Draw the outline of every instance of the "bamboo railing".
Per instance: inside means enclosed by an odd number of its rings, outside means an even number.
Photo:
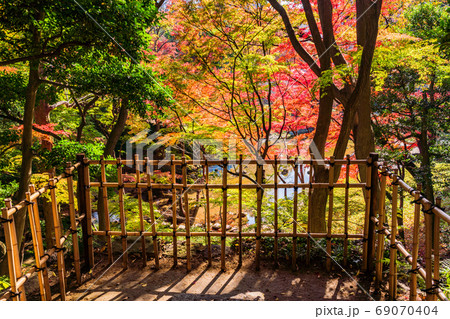
[[[383,279],[382,255],[385,249],[385,238],[389,240],[389,265],[388,269],[389,291],[389,297],[392,301],[397,299],[398,273],[397,257],[398,253],[412,266],[409,272],[410,295],[409,299],[413,301],[418,300],[418,285],[417,276],[420,275],[425,281],[425,288],[421,290],[426,293],[426,300],[448,300],[441,289],[441,282],[439,273],[440,263],[440,221],[450,224],[450,215],[446,214],[441,207],[441,200],[438,196],[434,204],[423,195],[420,183],[415,190],[397,175],[399,171],[390,169],[384,162],[380,161],[377,164],[379,174],[381,178],[379,200],[379,205],[376,216],[372,216],[370,221],[377,229],[378,240],[376,262],[376,283],[378,287]],[[397,219],[399,192],[399,186],[411,197],[414,206],[411,253],[397,237],[399,233]],[[391,180],[392,197],[391,204],[391,224],[386,223],[386,203],[387,177]],[[424,266],[419,260],[420,233],[424,234],[425,242]]]
[[[53,178],[51,174],[47,185],[36,191],[34,184],[30,186],[25,199],[13,206],[10,199],[5,200],[6,205],[2,210],[1,220],[4,230],[9,270],[10,288],[0,296],[0,300],[26,300],[24,284],[37,272],[40,297],[43,301],[53,300],[50,288],[48,263],[51,256],[57,254],[57,267],[60,296],[61,301],[66,299],[66,286],[65,251],[64,244],[68,237],[72,235],[72,246],[74,266],[77,284],[81,284],[81,271],[77,227],[84,218],[84,214],[77,216],[74,203],[73,174],[74,170],[80,167],[81,163],[66,167],[65,173]],[[23,209],[28,216],[32,238],[35,264],[25,272],[21,265],[19,248],[15,225],[15,217]],[[41,228],[38,206],[38,198],[47,192],[50,198],[55,238],[55,245],[45,250]],[[64,234],[58,210],[56,190],[61,179],[67,179],[67,190],[69,201],[69,213],[70,227]]]
[[[351,165],[365,165],[370,176],[373,159],[359,160],[344,159],[316,160],[301,161],[297,159],[281,160],[277,158],[261,162],[254,160],[244,161],[241,155],[237,160],[224,159],[220,160],[190,160],[183,157],[179,161],[172,155],[169,161],[140,159],[135,155],[132,160],[88,160],[81,157],[83,173],[79,173],[86,178],[79,182],[79,187],[88,190],[95,188],[102,189],[104,206],[108,207],[107,189],[116,189],[119,193],[120,230],[101,229],[92,231],[91,236],[106,236],[108,244],[114,237],[121,236],[123,244],[123,267],[127,268],[127,237],[142,236],[142,255],[145,256],[145,237],[152,237],[154,246],[154,256],[158,256],[158,241],[163,237],[172,237],[174,267],[178,265],[180,245],[184,243],[186,250],[186,269],[191,270],[191,237],[205,237],[209,265],[212,265],[212,237],[220,238],[220,268],[226,270],[226,244],[228,238],[238,238],[238,247],[239,263],[242,263],[242,252],[243,238],[254,238],[256,243],[255,258],[256,269],[260,268],[261,242],[263,237],[275,238],[274,263],[278,264],[278,239],[285,237],[292,238],[292,266],[294,270],[297,266],[297,239],[306,237],[308,244],[307,253],[309,257],[311,246],[310,239],[325,238],[327,242],[327,268],[331,269],[331,238],[341,238],[345,240],[345,259],[348,254],[348,240],[360,239],[366,241],[369,236],[367,232],[348,234],[348,217],[349,189],[361,189],[366,200],[370,192],[369,183],[349,182],[349,173]],[[326,232],[312,232],[310,223],[311,207],[308,207],[308,229],[299,229],[298,218],[298,200],[299,190],[307,191],[310,199],[313,191],[319,188],[327,188],[330,197]],[[171,198],[172,231],[157,231],[157,222],[153,210],[154,190],[166,190]],[[293,203],[292,230],[288,232],[279,232],[278,193],[280,189],[294,189]],[[206,219],[204,231],[192,231],[189,206],[189,191],[202,191],[206,196],[205,215]],[[244,232],[242,221],[242,191],[254,191],[256,204],[255,225],[255,232]],[[333,206],[333,191],[336,187],[345,189],[344,233],[332,233]],[[138,202],[138,216],[140,227],[139,231],[128,229],[125,211],[123,207],[124,193],[133,189],[137,190]],[[335,166],[345,166],[346,172],[345,182],[337,182],[331,177],[328,183],[313,182],[315,165],[326,165],[331,171],[331,176]],[[262,204],[264,192],[268,190],[274,190],[274,232],[263,231]],[[227,225],[229,218],[229,190],[238,190],[238,232],[227,231]],[[221,190],[220,229],[216,231],[211,230],[211,190]],[[170,183],[152,183],[151,169],[159,165],[166,166],[169,173]],[[277,173],[281,164],[291,166],[295,174],[294,183],[280,183]],[[255,183],[243,184],[243,167],[253,165],[256,169]],[[222,169],[221,184],[210,183],[209,168],[218,164]],[[103,176],[107,166],[117,166],[118,174],[118,182],[108,182]],[[89,181],[87,172],[91,166],[98,166],[102,174],[101,181]],[[193,183],[188,183],[188,165],[204,173],[202,177]],[[150,206],[150,229],[143,229],[144,217],[142,213],[144,203]],[[128,166],[128,172],[135,171],[135,182],[124,181],[122,170],[124,166]],[[300,182],[301,167],[308,166],[310,179],[308,183]],[[229,164],[236,168],[237,183],[230,183],[228,171]],[[265,167],[271,167],[275,173],[273,183],[265,180]],[[86,198],[79,202],[85,206],[85,210],[89,212],[90,196],[86,193]],[[184,212],[185,222],[177,223],[177,210]],[[148,191],[148,204],[142,200],[142,191]],[[93,256],[92,246],[88,244],[86,257]],[[368,230],[368,215],[364,217],[365,222],[364,229]],[[107,245],[108,256],[112,255],[111,246]],[[365,261],[368,257],[366,248],[363,255]],[[179,224],[184,224],[184,230],[178,230]],[[158,269],[158,258],[154,258],[155,266]],[[368,207],[364,212],[369,212]]]
[[[14,206],[7,200],[2,212],[1,222],[5,232],[11,287],[0,299],[26,300],[24,283],[37,272],[41,300],[52,300],[48,276],[49,258],[56,253],[60,299],[64,301],[67,282],[64,243],[68,236],[72,236],[74,265],[76,282],[81,285],[81,266],[83,261],[87,269],[94,267],[94,238],[101,236],[104,240],[109,263],[114,261],[113,238],[120,238],[122,249],[121,257],[123,269],[128,267],[128,236],[140,237],[144,267],[147,263],[146,236],[153,239],[153,258],[155,269],[159,268],[159,241],[171,238],[173,249],[173,263],[175,267],[180,263],[179,248],[184,244],[186,249],[185,265],[188,271],[192,268],[191,237],[205,237],[208,265],[212,265],[212,252],[213,238],[220,242],[220,266],[223,271],[227,268],[226,257],[227,238],[237,239],[239,263],[242,264],[243,238],[252,238],[255,242],[255,266],[260,269],[263,238],[274,238],[274,265],[278,265],[280,238],[292,238],[292,267],[295,271],[298,266],[297,254],[299,238],[306,241],[306,263],[309,264],[312,246],[318,237],[325,239],[326,267],[331,272],[334,261],[332,239],[343,239],[343,264],[348,264],[348,240],[361,240],[363,248],[361,269],[369,273],[375,270],[375,283],[378,288],[384,279],[382,261],[388,239],[389,258],[388,277],[390,298],[395,300],[397,292],[398,255],[402,255],[412,266],[410,273],[411,300],[417,299],[417,274],[425,279],[427,300],[446,299],[439,286],[439,249],[432,249],[439,246],[439,220],[450,223],[450,217],[440,208],[439,198],[434,205],[421,194],[420,187],[416,190],[408,185],[375,154],[366,159],[337,159],[331,158],[326,160],[312,159],[303,162],[298,159],[282,160],[278,159],[262,161],[237,159],[210,160],[205,158],[201,160],[176,159],[173,155],[169,161],[141,159],[136,155],[130,160],[90,160],[79,154],[75,166],[68,165],[64,174],[49,180],[48,185],[36,191],[32,185],[23,201]],[[386,192],[392,188],[391,216],[397,215],[400,186],[414,199],[413,240],[411,254],[397,238],[398,230],[397,218],[391,218],[390,226]],[[35,266],[26,272],[21,267],[14,218],[20,209],[26,209],[29,218],[34,250]],[[49,193],[56,243],[45,252],[43,242],[37,199],[44,193]],[[327,190],[328,202],[325,230],[321,232],[313,232],[311,223],[313,208],[312,198],[314,191],[322,188]],[[155,191],[163,191],[171,198],[170,217],[173,223],[168,230],[160,231],[154,209]],[[350,189],[360,190],[365,200],[365,208],[360,212],[364,220],[361,233],[350,233],[349,223],[351,198]],[[191,191],[201,191],[205,196],[205,218],[203,231],[192,230],[189,202],[194,200],[188,196]],[[291,229],[280,231],[279,190],[293,189]],[[64,230],[61,226],[61,217],[58,211],[56,187],[62,178],[67,179],[70,229]],[[243,230],[243,191],[253,193],[256,202],[255,219],[255,231]],[[93,229],[92,218],[93,196],[92,191],[96,187],[102,195],[98,200],[103,202],[105,222],[104,229]],[[131,212],[126,210],[126,194],[133,189],[137,198],[138,208],[136,215],[139,221],[139,229],[130,229],[127,217]],[[343,189],[344,198],[343,219],[343,233],[333,232],[336,196],[335,189]],[[118,195],[119,219],[118,228],[112,229],[109,220],[109,206],[108,189],[115,189]],[[264,227],[267,223],[263,216],[263,198],[268,190],[273,191],[273,232]],[[231,217],[229,196],[232,190],[237,190],[237,232],[226,228]],[[424,213],[425,225],[425,265],[421,265],[418,255],[421,208]],[[211,204],[212,190],[221,197],[219,227],[212,228]],[[152,170],[159,165],[166,166],[170,183],[152,182]],[[365,167],[365,182],[351,182],[349,173],[352,166]],[[307,221],[304,228],[300,223],[299,199],[300,193],[308,198],[307,207],[303,207],[307,213]],[[294,183],[288,183],[278,177],[281,165],[291,167],[294,172]],[[315,168],[323,164],[328,171],[328,182],[315,182]],[[222,168],[221,183],[211,183],[209,169],[217,164]],[[245,168],[249,166],[256,168],[254,183],[244,183]],[[117,182],[111,182],[106,179],[107,166],[117,167]],[[202,172],[202,176],[193,182],[189,175],[190,167]],[[100,174],[98,181],[91,181],[90,171],[96,165]],[[334,171],[344,169],[344,178],[336,181]],[[76,169],[78,179],[75,197],[73,175]],[[124,181],[127,174],[134,174],[136,182]],[[149,205],[149,221],[143,213],[144,205]],[[269,169],[274,173],[272,181],[265,176]],[[178,212],[184,213],[185,221],[179,222]],[[231,182],[230,175],[236,175],[238,183]],[[307,167],[309,182],[303,179]],[[79,253],[79,240],[81,240],[83,256]],[[78,235],[77,228],[81,224],[82,236]],[[228,171],[230,164],[234,166],[235,172]],[[75,198],[78,202],[78,212],[75,208]],[[144,202],[143,191],[149,198]],[[180,224],[184,224],[184,229],[179,229]]]

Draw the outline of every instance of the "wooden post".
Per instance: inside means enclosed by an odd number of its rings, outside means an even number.
[[[182,174],[183,192],[183,196],[185,208],[185,216],[186,238],[186,243],[187,271],[191,271],[191,255],[190,232],[190,215],[188,198],[187,177],[187,170],[186,159],[184,155],[182,158]]]
[[[331,262],[331,233],[332,227],[333,205],[333,199],[334,177],[334,170],[335,160],[333,156],[332,156],[329,161],[330,168],[329,169],[329,173],[328,196],[329,200],[328,207],[327,230],[327,239],[326,237],[327,245],[327,251],[326,268],[329,273],[331,270],[332,263]]]
[[[351,166],[350,155],[347,154],[346,158],[347,162],[346,169],[346,185],[345,189],[344,210],[344,233],[346,237],[344,239],[344,246],[343,263],[343,267],[347,266],[348,260],[348,230],[349,208],[349,175]]]
[[[396,300],[397,296],[397,248],[395,244],[398,231],[397,219],[398,201],[398,171],[399,170],[395,169],[392,182],[392,207],[391,226],[390,249],[389,279],[389,297],[391,301]]]
[[[243,264],[242,263],[242,191],[243,193],[242,185],[243,169],[242,164],[243,158],[242,153],[239,157],[239,175],[238,206],[238,224],[239,222],[238,229],[238,233],[239,253],[239,265]]]
[[[292,270],[295,271],[297,270],[297,235],[297,227],[298,199],[298,159],[299,158],[295,157],[294,170],[294,189],[293,210],[293,228],[292,249]]]
[[[209,168],[208,163],[206,157],[205,159],[205,183],[206,209],[206,222],[205,220],[206,226],[207,240],[208,262],[208,267],[212,266],[212,259],[211,242],[211,238],[210,234],[211,228],[210,207],[210,200],[208,184],[209,182]]]
[[[139,221],[140,232],[143,233],[144,231],[144,223],[142,205],[142,189],[138,187],[138,182],[139,184],[141,180],[139,160],[139,156],[138,154],[134,154],[134,162],[136,178],[136,187],[138,198]],[[146,243],[146,237],[141,235],[141,245],[143,264],[144,268],[147,264]]]
[[[227,192],[227,172],[228,160],[227,158],[223,158],[223,164],[222,185],[223,205],[221,222],[221,270],[224,271],[226,270],[225,260],[226,238],[227,215],[227,197],[228,199]]]
[[[154,250],[155,258],[155,269],[159,269],[159,252],[157,234],[155,217],[153,203],[153,197],[152,184],[150,172],[150,168],[149,161],[148,157],[145,157],[146,169],[145,169],[147,181],[148,203],[149,201],[150,217],[151,221],[153,246]]]
[[[257,201],[256,224],[256,263],[255,267],[258,272],[260,268],[260,258],[261,236],[261,219],[262,201],[263,191],[262,187],[263,179],[262,165],[258,163],[257,166],[256,178],[257,184]]]
[[[440,217],[436,214],[434,214],[434,221],[433,225],[434,229],[433,236],[433,253],[434,257],[433,264],[433,280],[434,280],[433,284],[438,284],[440,277],[440,222]],[[440,196],[436,197],[436,206],[441,207],[442,200]],[[436,301],[437,299],[437,295],[435,294],[434,296]]]
[[[86,188],[85,176],[84,171],[86,167],[84,162],[85,154],[81,153],[76,155],[76,161],[82,164],[77,168],[78,173],[77,194],[79,215],[83,215],[86,217],[81,220],[82,232],[82,236],[83,250],[85,266],[90,269],[89,258],[88,229],[86,199],[85,186]]]
[[[65,275],[64,253],[64,249],[61,245],[62,232],[61,227],[61,223],[58,212],[57,207],[56,190],[55,192],[56,186],[55,181],[52,177],[49,181],[49,186],[51,198],[51,205],[55,236],[55,246],[57,254],[57,264],[59,281],[60,289],[61,300],[65,301],[66,294]]]
[[[365,217],[364,221],[363,242],[363,249],[362,264],[361,271],[368,273],[368,265],[369,253],[368,249],[369,235],[369,230],[371,222],[370,220],[371,196],[372,167],[372,158],[369,156],[366,163],[366,185],[363,191],[365,199]]]
[[[123,180],[122,165],[123,167],[122,161],[119,157],[117,160],[118,188],[119,202],[120,226],[121,224],[121,232],[122,248],[123,252],[122,257],[123,268],[125,271],[128,267],[127,237],[126,224],[126,217],[124,209],[124,189]]]
[[[173,267],[177,267],[177,238],[176,234],[177,226],[177,220],[176,203],[177,199],[176,190],[174,186],[176,182],[176,168],[174,163],[175,157],[174,153],[171,156],[171,172],[172,194],[172,217],[173,225],[172,223],[173,233],[173,263],[174,261]]]
[[[94,265],[93,237],[92,232],[92,214],[91,201],[90,182],[89,161],[86,157],[83,160],[84,166],[83,164],[84,170],[83,169],[84,176],[85,200],[86,210],[87,228],[87,236],[89,257],[88,260],[89,266],[91,269]]]
[[[378,288],[382,281],[383,269],[382,259],[384,250],[385,242],[384,234],[385,220],[385,209],[386,187],[386,178],[387,176],[386,167],[383,163],[381,174],[382,174],[381,179],[381,186],[379,206],[378,212],[379,212],[378,220],[377,241],[378,241],[376,257],[376,281],[375,286]]]
[[[37,238],[37,233],[34,216],[33,208],[37,203],[31,200],[30,192],[27,192],[26,195],[27,206],[27,210],[29,218],[31,232],[32,236],[33,248],[35,257],[35,261],[36,265],[35,266],[38,273],[38,279],[40,295],[43,302],[49,299],[46,295],[43,270],[45,269],[41,266],[40,257],[41,259],[40,251],[38,247],[39,244]]]
[[[102,199],[99,198],[98,200],[103,200],[104,215],[105,221],[106,240],[108,256],[108,263],[112,265],[113,259],[112,242],[111,235],[109,235],[110,229],[109,204],[108,206],[108,193],[107,195],[108,190],[107,187],[104,187],[103,184],[106,183],[106,169],[103,156],[102,155],[100,159],[101,173],[101,186],[103,197]]]
[[[412,267],[410,275],[410,301],[417,301],[417,284],[418,262],[419,236],[420,218],[420,208],[421,206],[419,201],[420,193],[422,189],[422,185],[418,183],[417,187],[417,191],[414,192],[414,201],[415,201],[413,233],[412,259],[411,267]]]
[[[374,233],[375,229],[375,225],[371,217],[376,217],[379,203],[378,202],[378,167],[377,169],[378,153],[370,153],[370,160],[369,165],[371,168],[371,173],[370,186],[368,185],[370,188],[369,209],[369,213],[366,220],[367,226],[367,265],[366,270],[369,274],[373,272],[374,266],[373,262],[375,257],[375,237]]]
[[[434,213],[431,210],[431,206],[428,202],[423,205],[423,209],[425,216],[424,215],[425,221],[425,256],[424,256],[426,275],[425,281],[426,287],[426,300],[431,301],[435,300],[434,297],[434,292],[432,287],[433,281],[433,272],[432,261],[431,256],[432,258],[433,232],[432,217]]]
[[[15,301],[26,301],[25,291],[24,287],[17,288],[17,281],[22,275],[21,264],[19,254],[19,250],[17,242],[17,238],[15,228],[14,215],[8,218],[8,209],[12,208],[11,199],[5,199],[6,207],[2,208],[2,221],[4,229],[5,235],[5,242],[7,249],[8,266],[9,270],[10,283],[12,295],[12,299]]]
[[[37,204],[33,205],[33,215],[36,232],[37,243],[38,243],[37,247],[39,251],[39,254],[41,257],[44,256],[45,252],[43,245],[43,241],[39,215],[38,206]],[[43,268],[44,285],[46,298],[47,301],[51,301],[52,297],[49,282],[47,263],[43,262],[40,267]],[[32,183],[29,188],[31,194],[35,194],[35,187]],[[78,262],[79,260],[79,254],[78,256]]]
[[[274,187],[274,261],[274,265],[277,269],[278,267],[278,168],[277,157],[275,154],[274,175],[274,182],[275,186]]]
[[[311,159],[309,167],[309,177],[308,198],[308,209],[307,230],[308,234],[307,241],[306,264],[308,267],[310,264],[311,241],[311,237],[309,236],[311,229],[312,208],[311,197],[312,199],[312,189],[313,169],[313,159],[314,157],[312,153],[310,154],[311,158]]]

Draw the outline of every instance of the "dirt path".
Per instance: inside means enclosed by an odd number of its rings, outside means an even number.
[[[172,267],[172,259],[166,258],[160,260],[161,267],[158,271],[149,266],[143,268],[140,260],[135,260],[124,272],[120,260],[114,265],[102,276],[108,266],[103,261],[97,265],[92,273],[92,278],[76,289],[72,289],[68,295],[68,300],[139,300],[143,301],[162,300],[369,300],[368,296],[344,273],[338,273],[328,274],[323,271],[300,270],[295,273],[281,265],[279,269],[274,269],[272,263],[268,262],[263,263],[260,272],[255,271],[252,258],[246,259],[241,268],[237,267],[236,259],[227,262],[228,271],[221,272],[216,261],[209,269],[206,261],[198,261],[193,264],[192,269],[188,274],[183,264],[174,269]],[[153,266],[153,261],[148,263]]]

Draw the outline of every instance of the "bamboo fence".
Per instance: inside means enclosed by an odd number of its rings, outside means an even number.
[[[242,261],[243,238],[255,239],[255,266],[260,269],[263,238],[274,238],[274,265],[278,265],[280,238],[292,238],[292,267],[295,271],[298,266],[297,254],[299,238],[306,238],[306,264],[310,262],[312,245],[319,237],[326,240],[326,268],[331,272],[334,261],[332,239],[343,239],[343,261],[345,266],[348,262],[348,240],[362,240],[362,270],[369,273],[375,270],[375,284],[379,288],[384,279],[383,253],[389,249],[388,281],[390,298],[395,301],[397,294],[397,258],[402,255],[411,266],[410,275],[410,300],[417,300],[417,274],[425,279],[426,300],[447,300],[440,287],[439,264],[439,241],[440,221],[450,223],[450,218],[440,206],[440,198],[433,204],[423,196],[419,184],[416,190],[405,183],[401,178],[373,153],[368,159],[352,160],[349,155],[344,159],[313,159],[302,161],[298,159],[281,160],[276,157],[272,160],[263,161],[224,158],[220,160],[190,160],[183,157],[177,161],[173,155],[169,161],[156,161],[134,156],[132,160],[117,159],[113,160],[90,160],[79,154],[75,165],[68,164],[65,173],[55,178],[51,176],[47,185],[37,191],[32,185],[24,200],[13,207],[9,199],[2,211],[1,222],[5,231],[11,287],[0,299],[26,300],[24,283],[37,272],[41,300],[52,300],[48,276],[49,258],[56,253],[60,299],[64,301],[67,282],[64,242],[71,235],[76,284],[81,284],[82,261],[88,270],[94,266],[94,237],[102,236],[105,240],[109,263],[113,263],[112,237],[120,237],[122,245],[122,265],[125,270],[128,266],[128,237],[140,236],[143,266],[147,265],[146,236],[153,239],[153,258],[155,267],[159,269],[160,241],[163,237],[172,238],[174,267],[179,264],[179,248],[184,244],[186,251],[186,267],[188,271],[192,268],[191,237],[205,237],[208,263],[212,264],[212,237],[220,240],[220,268],[226,270],[226,251],[227,239],[236,238],[240,265]],[[29,218],[34,250],[35,266],[25,271],[21,267],[17,237],[15,231],[14,217],[21,209],[26,209]],[[406,191],[414,200],[413,240],[411,254],[398,239],[398,227],[397,218],[399,194],[399,187]],[[56,246],[44,250],[38,207],[38,198],[46,192],[50,197]],[[311,218],[313,210],[311,199],[315,190],[320,188],[327,189],[328,200],[325,230],[321,232],[312,232]],[[155,199],[155,190],[164,190],[171,199],[171,231],[159,231],[154,209]],[[362,233],[349,233],[350,203],[350,189],[361,190],[366,204],[362,212],[364,219]],[[204,231],[192,231],[189,193],[202,191],[206,201]],[[280,231],[279,197],[278,190],[293,190],[291,230]],[[256,201],[255,231],[243,231],[243,191],[254,192]],[[58,182],[63,178],[67,179],[70,228],[64,232],[57,202]],[[97,188],[102,197],[97,199],[103,202],[105,223],[102,229],[92,229],[92,188]],[[137,197],[139,230],[129,229],[127,217],[131,212],[125,209],[126,193],[134,190]],[[119,223],[120,230],[111,230],[108,189],[114,189],[118,191]],[[343,233],[334,232],[336,189],[344,189]],[[273,231],[267,230],[267,222],[263,216],[263,198],[268,190],[273,191]],[[229,190],[237,190],[238,197],[237,210],[237,232],[226,228],[230,219]],[[221,193],[220,228],[212,228],[211,211],[212,190]],[[167,166],[170,183],[151,182],[153,167]],[[308,198],[307,221],[304,228],[300,225],[299,200],[300,193]],[[325,165],[329,175],[327,184],[315,182],[314,168],[318,165]],[[351,165],[365,168],[365,182],[350,182]],[[222,169],[221,184],[210,183],[209,169],[218,164]],[[255,183],[247,184],[243,183],[244,167],[256,167]],[[424,265],[419,260],[419,228],[424,227],[425,241]],[[285,183],[278,173],[285,167],[291,167],[294,173],[294,183]],[[117,183],[106,180],[106,169],[108,165],[117,167]],[[192,183],[189,174],[190,167],[203,170],[202,177]],[[89,169],[97,165],[100,173],[99,181],[91,181]],[[135,175],[135,182],[126,181],[124,176],[130,173]],[[143,205],[149,205],[149,222],[143,212]],[[345,171],[342,179],[335,178],[335,170]],[[76,170],[78,178],[75,197],[73,177]],[[390,210],[386,194],[390,189],[392,195]],[[238,183],[230,183],[231,174],[238,176]],[[309,182],[304,181],[306,168],[309,169]],[[82,240],[83,256],[79,253],[79,240]],[[272,168],[273,178],[268,178],[268,167]],[[144,201],[143,192],[147,193],[148,200]],[[81,237],[78,233],[79,224],[82,230]],[[78,202],[78,212],[75,207],[75,198]],[[234,166],[235,172],[229,170],[230,165]],[[182,214],[185,221],[178,222]],[[145,221],[151,223],[146,229]],[[423,212],[424,226],[421,222]]]

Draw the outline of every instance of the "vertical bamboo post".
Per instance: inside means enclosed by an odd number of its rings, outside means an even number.
[[[275,267],[278,268],[278,159],[276,155],[275,154],[274,175],[274,257]]]
[[[433,253],[434,257],[433,264],[433,277],[434,283],[432,283],[436,285],[439,283],[440,275],[440,221],[440,217],[436,214],[434,214],[434,221],[433,225],[434,229],[433,236]],[[438,196],[436,199],[436,203],[437,207],[441,207],[441,203],[442,201],[441,197]],[[436,299],[437,301],[436,295],[434,295]]]
[[[138,198],[139,221],[139,228],[141,236],[141,245],[143,264],[144,268],[147,264],[146,243],[146,238],[142,234],[144,231],[144,221],[143,217],[142,200],[142,190],[143,189],[139,188],[139,184],[141,180],[141,175],[139,160],[139,156],[138,154],[134,154],[135,173],[136,175],[136,187]]]
[[[371,174],[370,185],[367,186],[370,187],[369,206],[369,213],[367,216],[366,223],[368,224],[367,229],[367,248],[366,252],[367,264],[366,270],[369,274],[373,272],[375,255],[375,224],[370,217],[377,217],[377,212],[379,204],[378,200],[379,196],[378,183],[378,167],[377,169],[378,153],[370,153],[370,157],[371,159],[369,163]]]
[[[38,246],[37,233],[34,216],[33,208],[37,203],[31,200],[30,192],[27,192],[25,198],[27,202],[27,210],[29,218],[31,232],[32,236],[33,248],[35,257],[35,261],[36,265],[35,266],[38,273],[38,281],[40,294],[42,302],[47,300],[45,288],[44,277],[43,271],[44,269],[41,264],[40,260],[41,256]]]
[[[381,186],[379,208],[379,214],[378,221],[379,219],[377,234],[377,241],[378,241],[376,257],[376,288],[380,285],[382,281],[383,269],[382,259],[384,250],[385,242],[384,238],[385,234],[384,235],[385,219],[385,208],[386,186],[386,167],[383,163],[381,174],[382,174],[381,179]]]
[[[37,243],[38,243],[37,247],[39,251],[39,255],[42,257],[45,253],[43,245],[42,233],[41,228],[38,208],[37,204],[33,205],[33,215],[36,232]],[[47,301],[51,301],[52,298],[49,281],[47,263],[43,262],[40,267],[43,268],[44,284],[45,292]],[[31,194],[35,194],[35,187],[32,183],[29,188]],[[79,260],[79,254],[78,256],[78,262]]]
[[[61,223],[58,212],[57,207],[56,190],[55,179],[51,178],[49,181],[49,186],[51,198],[51,205],[55,236],[55,244],[57,255],[57,264],[59,281],[60,289],[61,300],[65,301],[66,294],[65,277],[64,253],[64,249],[61,245],[62,232],[61,227]]]
[[[292,249],[292,269],[294,272],[297,268],[297,224],[298,202],[298,159],[299,158],[295,157],[294,170],[294,189],[293,210],[293,228]]]
[[[145,157],[146,169],[145,168],[147,183],[147,189],[149,206],[151,223],[152,231],[152,236],[153,244],[155,259],[155,269],[159,269],[159,254],[157,234],[155,217],[153,203],[153,198],[152,183],[151,178],[149,161],[148,157]]]
[[[366,185],[363,191],[365,199],[365,217],[364,221],[363,242],[362,270],[364,272],[368,272],[369,248],[368,250],[369,237],[369,233],[371,221],[370,222],[371,206],[371,197],[372,169],[373,165],[372,161],[372,157],[368,156],[366,163]]]
[[[426,275],[425,281],[426,287],[426,301],[433,301],[435,295],[432,287],[433,277],[432,257],[433,233],[432,234],[433,228],[432,221],[433,213],[431,210],[431,206],[428,202],[423,205],[423,209],[425,216],[424,215],[425,221],[425,256],[424,256]]]
[[[392,207],[391,226],[390,249],[389,279],[389,296],[390,300],[396,300],[397,296],[397,248],[395,244],[398,231],[397,215],[398,205],[398,171],[397,168],[394,172],[392,183]]]
[[[310,264],[311,241],[310,233],[311,229],[312,208],[311,199],[312,195],[312,191],[313,165],[313,159],[314,157],[312,153],[310,154],[311,158],[309,166],[309,177],[308,198],[308,209],[307,230],[308,234],[307,241],[306,262],[306,265],[309,266]]]
[[[256,270],[260,270],[260,263],[261,231],[261,220],[262,202],[263,190],[262,186],[263,180],[263,172],[262,165],[258,163],[257,164],[257,170],[256,174],[257,184],[257,203],[256,226]]]
[[[208,263],[209,268],[212,264],[212,259],[211,242],[211,238],[210,234],[211,228],[210,207],[210,194],[208,186],[209,180],[209,167],[206,157],[205,160],[205,185],[206,207],[206,219],[205,224],[206,222],[207,243]]]
[[[174,153],[171,156],[171,172],[172,194],[172,217],[173,225],[172,223],[173,231],[173,260],[174,264],[173,265],[175,268],[177,265],[177,238],[176,234],[177,226],[177,218],[176,205],[177,197],[176,190],[174,186],[176,182],[176,168],[174,163],[175,157]]]
[[[191,254],[190,231],[190,215],[188,198],[187,177],[187,171],[186,158],[184,155],[182,158],[182,174],[183,192],[183,196],[185,208],[185,216],[186,238],[186,252],[187,262],[186,266],[188,271],[192,270],[191,269]]]
[[[92,223],[92,214],[91,201],[90,182],[89,161],[86,157],[83,160],[84,166],[83,164],[84,170],[85,196],[87,227],[87,232],[88,250],[89,256],[88,261],[90,269],[94,266],[94,255],[93,246]]]
[[[102,193],[103,197],[102,199],[99,198],[98,200],[103,200],[104,213],[105,223],[106,239],[108,258],[108,264],[112,264],[113,260],[112,243],[111,235],[109,234],[110,230],[110,222],[108,202],[108,193],[107,195],[108,190],[107,187],[102,186],[106,183],[106,169],[103,156],[102,155],[100,159],[101,175],[101,188],[104,190],[100,193]]]
[[[351,166],[350,155],[347,154],[346,158],[347,162],[346,169],[346,175],[345,179],[346,181],[344,205],[344,232],[345,236],[344,240],[344,244],[343,263],[344,267],[347,266],[348,258],[348,230],[349,208],[349,177]]]
[[[119,205],[120,222],[121,228],[121,232],[122,248],[123,252],[122,257],[123,268],[125,271],[128,267],[127,237],[126,224],[126,217],[124,209],[124,187],[122,166],[123,166],[121,158],[117,158],[117,163],[118,185]]]
[[[26,299],[24,287],[17,288],[17,279],[21,277],[22,273],[16,234],[15,227],[14,216],[8,217],[8,211],[12,206],[11,199],[5,199],[6,207],[2,208],[2,222],[4,227],[5,235],[5,242],[7,249],[7,254],[12,298],[15,301],[25,301]]]
[[[71,164],[70,162],[66,164],[66,169],[65,173],[67,178],[67,187],[69,203],[69,215],[71,227],[70,229],[72,236],[72,247],[73,251],[74,265],[76,276],[77,284],[81,285],[81,275],[80,260],[78,239],[78,235],[76,222],[75,211],[74,199],[73,176],[70,169]]]
[[[334,191],[333,193],[334,183],[334,170],[335,160],[333,156],[332,156],[329,161],[330,168],[329,169],[328,197],[329,198],[328,207],[327,230],[327,239],[326,237],[327,245],[326,249],[327,251],[326,268],[328,272],[331,271],[331,265],[332,267],[331,258],[331,233],[332,227],[333,205],[333,197]]]
[[[82,153],[76,155],[76,161],[81,164],[78,168],[77,194],[78,206],[79,215],[85,215],[81,222],[82,230],[82,238],[84,259],[85,267],[90,268],[89,261],[89,254],[88,235],[88,231],[89,225],[87,221],[87,214],[85,190],[86,185],[85,181],[84,172],[85,168],[84,159],[85,155]]]
[[[223,164],[222,185],[223,205],[221,223],[222,221],[221,228],[221,270],[224,271],[226,270],[225,260],[226,238],[227,215],[227,209],[228,211],[227,204],[228,197],[227,192],[227,172],[228,160],[227,158],[223,158]]]
[[[243,169],[242,164],[243,158],[242,153],[239,157],[239,177],[238,204],[238,224],[239,222],[238,229],[238,233],[239,253],[239,265],[243,264],[242,263],[242,190],[243,192],[242,185]]]
[[[417,301],[417,284],[418,262],[419,236],[420,218],[420,203],[419,201],[420,197],[420,193],[422,189],[422,185],[418,183],[417,187],[417,191],[414,192],[414,201],[415,205],[414,214],[413,237],[412,256],[412,261],[411,266],[412,268],[410,272],[410,301]]]

